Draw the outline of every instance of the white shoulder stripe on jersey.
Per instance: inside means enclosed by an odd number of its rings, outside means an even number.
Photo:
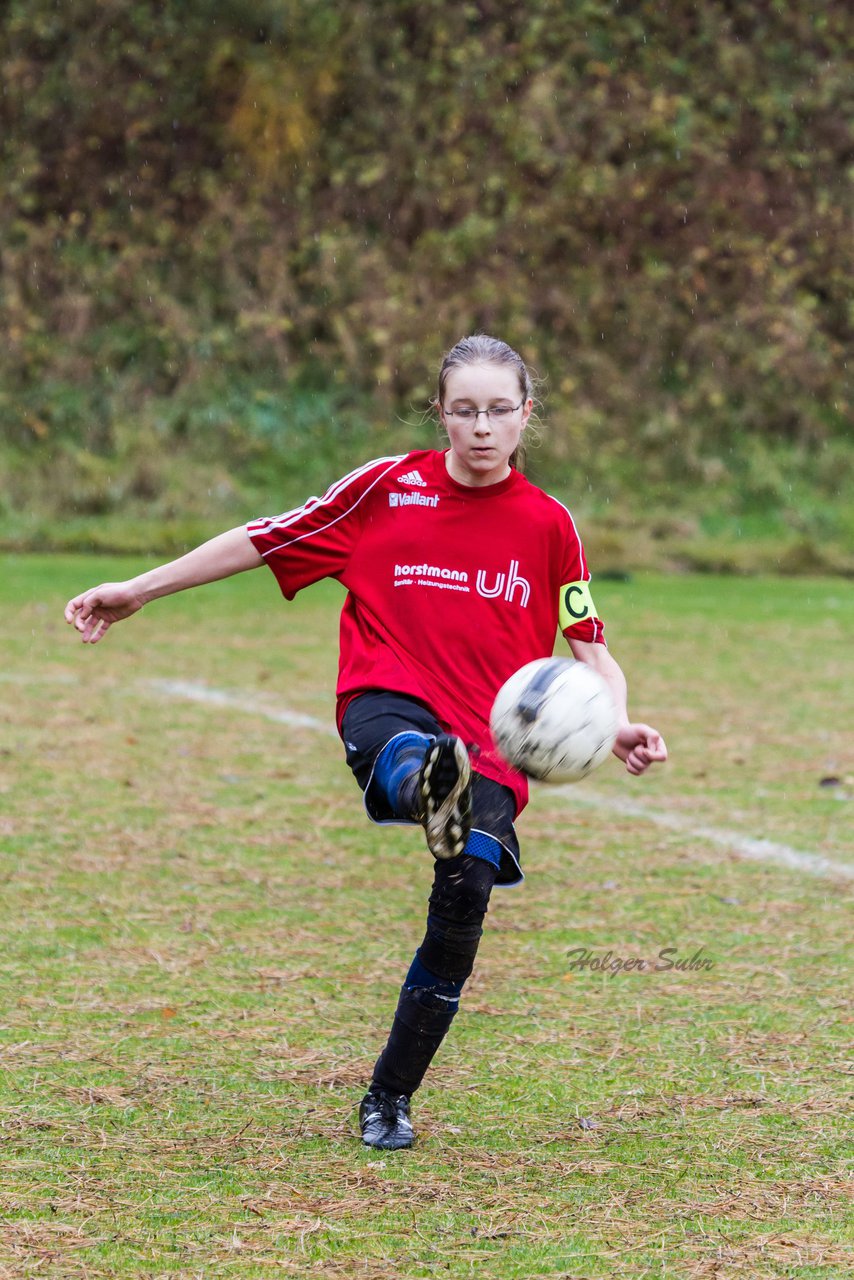
[[[553,495],[546,493],[545,495],[559,506],[565,512],[569,519],[578,544],[582,573],[582,577],[589,580],[590,575],[582,543],[574,518],[568,508]]]
[[[311,497],[303,505],[275,517],[268,517],[256,519],[247,525],[248,530],[260,533],[269,532],[290,526],[297,520],[336,498],[345,487],[372,469],[385,463],[395,465],[408,455],[397,455],[375,459],[350,472],[332,485],[322,497]]]
[[[372,460],[347,474],[333,483],[322,496],[313,496],[307,499],[305,503],[298,507],[276,516],[259,518],[249,523],[248,528],[255,532],[268,532],[280,527],[286,527],[296,519],[315,510],[319,506],[331,501],[349,484],[373,468],[386,462],[397,462],[407,455],[384,457]]]
[[[256,533],[261,533],[265,532],[276,524],[281,521],[285,521],[290,517],[304,509],[303,507],[299,507],[274,517],[259,517],[251,521],[247,525],[247,530]],[[308,501],[317,501],[313,498]]]
[[[292,538],[266,551],[261,553],[263,558],[285,549],[302,540],[316,536],[324,532],[350,514],[382,479],[391,470],[400,463],[401,457],[391,458],[388,465],[358,497],[353,501],[349,507],[333,520],[329,521],[324,525]],[[287,522],[292,525],[297,516],[315,510],[317,506],[331,499],[331,489],[322,501],[311,507],[307,503],[305,508],[301,508],[295,517]],[[286,526],[279,524],[274,527],[278,530]],[[336,492],[341,489],[340,483],[336,488]],[[260,532],[269,532],[272,530],[263,530]],[[359,474],[366,469],[362,467]],[[376,461],[370,465],[376,465]],[[352,480],[351,476],[346,480]]]

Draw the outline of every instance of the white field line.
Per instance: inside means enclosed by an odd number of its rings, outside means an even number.
[[[680,815],[650,808],[633,800],[604,795],[585,787],[573,786],[548,787],[549,794],[565,797],[573,802],[616,814],[633,817],[723,848],[746,859],[767,862],[802,872],[854,880],[854,865],[832,861],[816,853],[798,850],[778,842],[754,838],[735,832],[693,823]],[[286,726],[310,729],[328,736],[338,737],[335,727],[319,719],[283,708],[275,708],[256,697],[224,691],[196,682],[165,680],[149,680],[142,687],[148,691],[170,697],[253,714]]]
[[[0,672],[0,683],[16,685],[51,683],[61,683],[66,684],[79,683],[79,677],[66,673],[46,673],[38,674],[7,672]]]
[[[667,829],[694,837],[736,853],[746,859],[769,862],[808,873],[854,879],[854,865],[835,862],[815,853],[798,850],[784,844],[764,839],[756,839],[733,831],[696,824],[678,814],[652,809],[632,800],[608,796],[575,786],[564,786],[553,789],[577,803],[606,810],[615,814],[636,817]]]
[[[285,709],[273,708],[260,698],[249,695],[229,692],[194,682],[158,679],[146,681],[142,687],[169,697],[255,714],[272,721],[292,727],[305,728],[337,738],[338,734],[334,725],[310,716]]]

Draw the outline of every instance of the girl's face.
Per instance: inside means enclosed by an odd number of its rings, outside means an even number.
[[[517,446],[532,409],[532,399],[524,400],[515,370],[508,366],[485,363],[458,367],[450,371],[446,379],[443,402],[440,406],[440,418],[449,436],[450,448],[446,456],[447,469],[452,478],[462,484],[479,487],[498,483],[510,473],[509,460]],[[491,416],[478,410],[500,410]]]

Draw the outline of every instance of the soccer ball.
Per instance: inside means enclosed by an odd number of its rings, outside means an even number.
[[[491,711],[490,725],[497,748],[508,762],[529,776],[544,782],[561,783],[578,781],[602,764],[613,748],[618,728],[618,717],[612,695],[604,679],[587,664],[572,659],[551,658],[533,661],[516,671],[499,690]]]

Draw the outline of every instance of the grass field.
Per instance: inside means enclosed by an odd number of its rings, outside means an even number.
[[[846,1176],[851,1104],[851,878],[846,876],[854,795],[850,749],[854,594],[844,581],[653,576],[599,584],[596,599],[633,691],[632,712],[666,733],[672,762],[653,777],[631,780],[614,760],[576,790],[539,788],[519,824],[528,881],[495,896],[460,1015],[412,1108],[419,1140],[411,1152],[380,1154],[359,1145],[355,1109],[390,1021],[399,984],[422,932],[431,869],[418,832],[370,828],[332,732],[278,724],[270,715],[288,709],[332,725],[339,591],[329,583],[285,606],[270,575],[253,574],[153,605],[88,651],[60,620],[65,598],[86,586],[139,571],[141,561],[9,556],[2,560],[0,815],[3,938],[0,1017],[0,1277],[520,1277],[820,1278],[854,1275]],[[746,856],[750,837],[819,856],[837,868],[816,873]],[[229,693],[241,707],[208,705],[164,694],[162,680],[182,680]],[[574,949],[647,962],[648,970],[611,973],[570,966]],[[711,964],[661,971],[660,949]]]

